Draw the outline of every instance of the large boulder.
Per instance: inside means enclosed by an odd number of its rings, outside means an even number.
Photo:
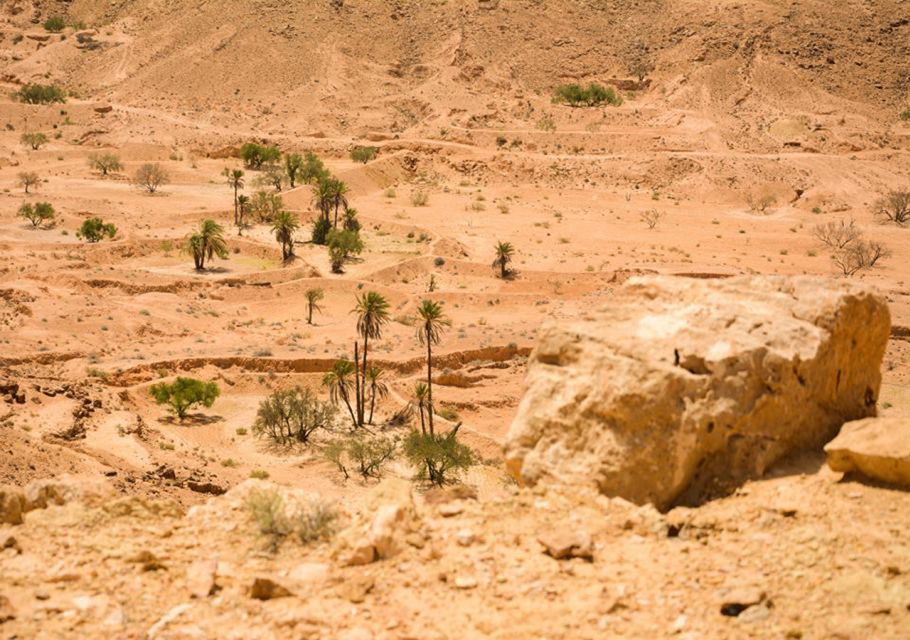
[[[890,330],[890,317],[885,301],[876,293],[851,282],[805,277],[739,277],[723,280],[699,280],[668,277],[646,277],[629,280],[608,306],[573,320],[553,321],[543,327],[529,364],[528,388],[509,431],[505,447],[508,469],[527,485],[545,481],[596,486],[602,493],[666,509],[676,504],[689,505],[724,494],[790,453],[819,449],[836,434],[844,422],[874,415],[881,381],[879,369]]]
[[[828,464],[833,470],[846,473],[857,472],[871,479],[910,488],[910,418],[872,418],[851,422],[843,426],[839,435],[825,446]]]

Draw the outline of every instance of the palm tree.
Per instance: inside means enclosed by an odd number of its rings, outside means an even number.
[[[272,230],[275,234],[277,241],[281,244],[283,261],[287,261],[294,256],[294,241],[293,236],[300,226],[298,217],[293,213],[286,211],[281,211],[276,216],[273,223]]]
[[[318,303],[324,298],[324,292],[320,287],[306,290],[305,295],[307,300],[308,310],[308,324],[313,325],[313,315],[314,311],[320,311],[322,310]]]
[[[496,257],[493,262],[493,268],[500,268],[501,278],[505,279],[509,273],[508,265],[511,263],[514,252],[514,248],[512,244],[508,242],[501,242],[501,241],[496,244],[495,249]]]
[[[206,260],[212,260],[213,256],[217,256],[222,259],[226,259],[228,255],[227,247],[223,236],[224,230],[221,225],[212,220],[206,220],[201,223],[199,231],[191,236],[187,242],[186,249],[193,257],[196,270],[200,271],[204,269]]]
[[[421,322],[417,330],[418,341],[427,348],[427,408],[429,419],[429,434],[434,435],[434,413],[432,395],[432,345],[440,343],[443,330],[452,322],[445,316],[441,302],[425,299],[419,304],[417,312]]]
[[[339,399],[343,401],[347,407],[351,416],[355,429],[358,424],[350,400],[351,381],[350,376],[355,373],[355,366],[350,360],[344,359],[336,361],[331,371],[324,374],[322,382],[324,386],[328,388],[331,400],[334,404],[338,404]]]
[[[235,225],[239,225],[239,212],[238,193],[244,186],[243,178],[244,174],[243,170],[225,168],[221,174],[226,177],[228,186],[234,190],[234,221]]]
[[[238,235],[242,235],[242,230],[245,226],[244,217],[249,208],[251,200],[247,195],[240,195],[237,197],[238,213]]]
[[[425,412],[427,408],[427,400],[428,388],[425,382],[419,382],[415,384],[414,397],[419,413],[421,425],[421,430],[424,435],[426,434],[425,419]]]
[[[332,204],[334,208],[334,215],[333,228],[337,228],[338,224],[338,220],[339,208],[342,207],[347,211],[349,204],[347,198],[349,190],[347,186],[343,181],[333,178],[331,179],[332,199]]]
[[[369,368],[366,378],[368,379],[370,388],[370,404],[369,417],[367,421],[368,424],[373,424],[373,417],[376,398],[384,398],[388,397],[390,390],[389,386],[385,378],[383,370],[374,365]]]
[[[320,211],[324,220],[329,222],[330,213],[334,199],[333,179],[329,177],[325,177],[317,182],[313,191],[313,206]]]
[[[357,332],[363,339],[363,353],[362,366],[358,365],[357,388],[358,424],[362,426],[364,422],[366,391],[366,378],[368,370],[368,343],[371,338],[376,339],[381,339],[383,325],[389,321],[389,304],[385,297],[375,291],[370,291],[361,296],[357,296],[355,308],[351,312],[357,314]]]

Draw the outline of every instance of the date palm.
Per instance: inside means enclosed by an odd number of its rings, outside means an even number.
[[[296,214],[286,211],[281,211],[276,216],[273,223],[272,230],[275,234],[276,239],[281,245],[283,261],[287,261],[294,256],[294,233],[300,228],[299,220]]]
[[[296,181],[303,167],[303,158],[298,154],[291,153],[284,156],[284,171],[289,183],[291,189],[295,188]]]
[[[417,328],[417,336],[421,345],[425,345],[427,349],[427,405],[429,433],[434,435],[434,412],[432,394],[432,346],[440,343],[445,328],[451,325],[451,321],[445,316],[442,303],[431,300],[425,298],[418,307],[417,312],[420,323]]]
[[[226,179],[228,186],[233,189],[234,195],[234,223],[239,226],[239,205],[238,198],[239,192],[244,186],[244,180],[243,182],[244,173],[242,170],[225,168],[222,173],[222,174]]]
[[[306,290],[305,295],[307,300],[308,312],[308,324],[313,325],[313,315],[314,311],[321,311],[322,309],[318,303],[324,298],[324,292],[320,287]]]
[[[202,222],[199,230],[188,238],[186,248],[193,257],[196,271],[204,270],[206,260],[211,261],[215,255],[222,259],[228,258],[228,250],[223,236],[224,230],[222,226],[213,220],[208,219]]]
[[[363,348],[362,365],[358,363],[357,389],[358,424],[362,426],[364,421],[366,398],[366,380],[369,369],[368,364],[368,344],[370,339],[381,339],[383,326],[389,321],[389,304],[385,297],[375,291],[370,291],[356,298],[356,304],[352,312],[357,315],[356,331],[363,339]]]
[[[355,366],[350,360],[342,359],[336,362],[331,370],[324,375],[322,383],[329,391],[331,401],[337,405],[340,400],[344,402],[348,410],[355,428],[359,426],[350,401],[350,395],[352,383],[351,377],[355,374]]]
[[[334,214],[333,229],[338,227],[339,208],[343,207],[347,211],[349,204],[347,197],[349,190],[347,186],[343,181],[334,178],[331,179],[332,195],[332,204],[334,208]]]
[[[312,202],[313,206],[319,210],[323,219],[328,223],[330,222],[330,214],[334,200],[334,190],[333,179],[329,177],[325,177],[317,181],[313,191],[313,198]]]
[[[369,416],[367,422],[369,424],[373,424],[373,419],[375,403],[378,396],[381,400],[389,396],[390,390],[388,383],[385,378],[384,371],[375,365],[371,365],[367,373],[367,382],[370,388],[370,403]]]
[[[250,198],[245,195],[240,195],[237,197],[238,213],[238,235],[242,235],[242,231],[245,225],[244,217],[249,210],[251,202]]]
[[[512,244],[508,242],[500,242],[495,245],[495,252],[496,256],[493,262],[493,268],[499,268],[500,270],[501,278],[505,279],[510,273],[508,266],[511,262],[514,254],[514,248]]]
[[[428,388],[425,382],[419,382],[415,384],[414,393],[414,400],[418,410],[421,424],[421,432],[425,435],[426,433],[425,418],[425,413],[427,409],[427,402]]]

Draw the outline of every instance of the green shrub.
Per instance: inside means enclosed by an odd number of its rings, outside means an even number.
[[[900,115],[901,120],[910,122],[910,107],[909,107],[903,111]]]
[[[425,479],[438,486],[442,486],[476,463],[475,455],[470,448],[457,441],[458,426],[446,434],[431,434],[413,430],[406,438],[404,444],[404,454],[413,467],[418,470],[418,477]]]
[[[332,229],[332,225],[330,221],[321,216],[313,222],[312,239],[313,244],[320,245],[326,245],[328,240],[328,236]]]
[[[90,243],[94,243],[98,242],[106,237],[113,239],[116,235],[117,231],[115,225],[108,223],[104,223],[102,219],[97,217],[85,220],[77,233],[77,237],[85,240]]]
[[[123,166],[118,156],[112,153],[103,153],[101,154],[91,154],[89,157],[89,163],[90,167],[99,171],[103,176],[107,176],[109,173],[121,170]]]
[[[65,21],[62,17],[58,16],[51,16],[44,22],[43,26],[46,31],[56,33],[62,32],[66,25]]]
[[[265,470],[259,469],[255,469],[250,472],[250,478],[265,480],[269,478],[270,474]]]
[[[553,99],[554,103],[564,103],[574,107],[581,106],[597,106],[604,103],[614,106],[622,105],[622,97],[611,87],[604,87],[596,83],[591,83],[586,87],[576,84],[568,84],[557,87]]]
[[[48,142],[48,138],[44,133],[38,132],[33,132],[31,133],[23,133],[20,138],[22,144],[34,150],[38,150],[42,146]]]
[[[52,205],[46,202],[38,202],[34,204],[28,203],[21,205],[18,211],[18,215],[28,220],[35,229],[44,226],[49,226],[55,218],[55,211]]]
[[[376,146],[357,146],[352,150],[350,155],[352,160],[355,162],[359,162],[365,164],[373,160],[378,156],[379,150]]]
[[[46,85],[29,83],[22,87],[16,94],[19,99],[23,102],[31,104],[39,104],[62,103],[66,102],[66,94],[62,89],[55,85]]]
[[[185,418],[189,409],[198,404],[210,408],[220,394],[218,386],[213,382],[206,382],[191,378],[177,377],[173,383],[161,382],[150,387],[150,393],[158,404],[167,404],[181,421]]]
[[[323,449],[323,454],[327,460],[333,463],[344,476],[348,480],[352,471],[358,474],[364,479],[381,477],[383,465],[394,458],[397,452],[397,443],[393,440],[386,437],[353,436],[346,439],[333,441]]]
[[[345,263],[349,261],[353,256],[358,255],[362,252],[364,247],[363,242],[358,232],[354,231],[339,229],[330,231],[327,237],[327,242],[331,266],[333,273],[342,273]]]
[[[262,145],[255,143],[245,143],[240,150],[240,156],[247,168],[252,169],[260,169],[265,164],[277,162],[280,158],[280,152],[277,147],[269,145]]]
[[[297,388],[275,392],[260,403],[256,421],[252,429],[256,435],[265,436],[279,444],[286,445],[294,442],[307,443],[315,430],[331,428],[338,410],[332,403],[320,401],[310,389]]]

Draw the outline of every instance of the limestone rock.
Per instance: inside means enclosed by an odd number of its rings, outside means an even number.
[[[292,595],[288,589],[268,578],[260,577],[254,579],[249,592],[251,598],[264,601],[274,599],[286,597]]]
[[[905,487],[910,488],[910,418],[870,418],[845,424],[839,435],[825,447],[828,464],[834,471],[845,472],[858,472],[872,479]]]
[[[7,597],[0,595],[0,624],[15,619],[16,615],[15,610]]]
[[[774,276],[703,280],[663,277],[632,278],[608,306],[572,321],[553,321],[543,327],[529,364],[528,388],[506,439],[506,459],[511,472],[530,485],[544,481],[594,486],[608,496],[620,496],[637,503],[650,502],[662,510],[676,504],[692,504],[729,491],[790,453],[821,448],[845,422],[874,415],[881,379],[879,369],[890,330],[890,316],[884,299],[859,284],[818,278]]]
[[[539,540],[545,548],[546,553],[556,560],[578,558],[593,560],[593,545],[590,535],[583,531],[573,531],[561,529],[555,529],[540,536]]]
[[[0,485],[0,524],[9,524],[16,525],[22,523],[27,503],[24,493],[19,488],[6,485]]]

